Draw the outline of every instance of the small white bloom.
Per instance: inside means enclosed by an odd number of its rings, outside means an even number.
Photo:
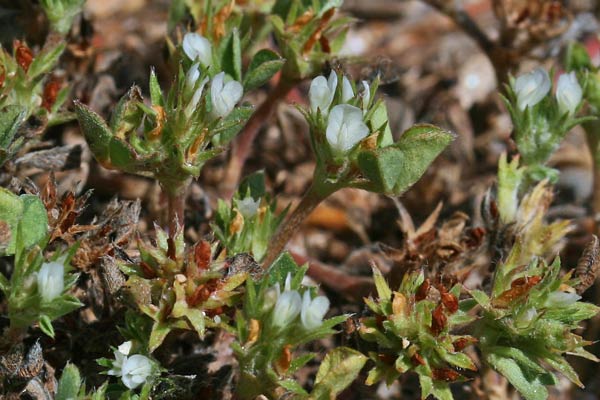
[[[242,98],[243,92],[243,86],[238,82],[234,80],[224,83],[225,73],[221,72],[214,77],[211,84],[211,99],[214,113],[219,117],[225,117],[232,111],[238,101]]]
[[[345,103],[352,99],[354,96],[354,92],[352,86],[350,82],[346,76],[343,76],[342,83],[342,102]]]
[[[292,278],[291,273],[287,272],[289,273],[286,276],[286,278],[284,284],[284,290],[286,291],[290,291],[291,289],[291,284]]]
[[[209,79],[206,77],[200,84],[198,88],[195,91],[190,101],[187,105],[184,111],[184,115],[185,114],[187,118],[190,118],[195,110],[202,96],[203,91],[205,86]],[[193,85],[192,88],[193,90]]]
[[[326,137],[329,143],[334,150],[340,152],[346,152],[367,136],[369,135],[369,130],[363,120],[363,114],[361,110],[353,106],[344,104],[334,106],[329,117],[326,132]]]
[[[112,364],[112,368],[107,372],[108,375],[117,376],[122,376],[122,369],[123,365],[127,358],[127,356],[130,352],[132,347],[132,341],[128,341],[121,344],[113,354],[114,354],[115,359]]]
[[[544,306],[548,308],[559,307],[566,307],[578,301],[582,297],[574,293],[563,292],[559,291],[551,292],[548,297],[544,303]]]
[[[318,76],[312,80],[309,91],[309,96],[311,109],[315,114],[319,108],[323,115],[327,115],[330,106],[333,100],[337,86],[337,80],[338,82],[337,74],[332,70],[328,79],[322,76]]]
[[[196,83],[200,76],[200,72],[199,67],[200,66],[199,62],[196,62],[196,63],[192,65],[186,74],[186,89],[191,90],[195,89],[194,88]]]
[[[126,387],[130,389],[134,389],[143,384],[152,373],[152,363],[150,359],[142,355],[137,354],[130,357],[126,358],[122,366],[122,376],[121,378]]]
[[[132,347],[132,341],[127,341],[118,346],[117,351],[125,355],[129,355],[130,352]]]
[[[193,32],[191,33],[187,33],[184,37],[182,45],[185,54],[193,61],[198,61],[204,66],[208,66],[212,64],[212,47],[210,41],[198,33]]]
[[[362,82],[363,90],[361,94],[362,99],[362,103],[363,113],[366,113],[370,100],[370,87],[368,82],[363,80]]]
[[[522,111],[528,107],[532,107],[539,103],[547,94],[550,90],[551,86],[550,78],[546,70],[541,68],[537,68],[526,74],[520,76],[516,79],[513,90],[516,94],[518,108]]]
[[[275,285],[267,289],[264,295],[263,307],[262,310],[266,312],[267,311],[271,309],[276,303],[279,297],[281,292],[279,283],[276,283]]]
[[[238,200],[236,201],[238,209],[244,218],[249,218],[253,217],[257,213],[260,203],[260,199],[254,200],[250,195],[242,200]]]
[[[571,115],[575,112],[582,99],[582,89],[577,80],[575,72],[572,72],[567,74],[562,74],[558,79],[556,91],[556,97],[561,114],[567,113]]]
[[[306,330],[311,330],[317,328],[322,324],[324,315],[325,315],[329,308],[330,303],[327,297],[323,296],[318,296],[311,300],[310,290],[304,292],[302,301],[301,318],[302,323]]]
[[[300,294],[295,290],[293,291],[284,291],[277,300],[273,313],[273,325],[276,327],[283,327],[293,322],[301,310],[302,302]]]
[[[61,262],[43,263],[37,275],[37,289],[43,300],[48,302],[61,295],[64,289],[64,266]]]

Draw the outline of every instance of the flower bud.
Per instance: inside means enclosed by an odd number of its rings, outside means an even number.
[[[184,37],[182,45],[184,53],[193,61],[198,61],[204,66],[210,66],[212,63],[212,47],[210,42],[206,38],[201,35],[197,33],[193,32],[194,33],[187,33]]]
[[[284,291],[277,300],[273,313],[273,325],[276,327],[283,327],[288,325],[293,322],[301,310],[302,302],[299,292],[295,291]]]
[[[324,316],[328,310],[330,303],[327,297],[323,296],[318,296],[311,300],[311,296],[309,290],[304,292],[302,301],[301,318],[302,323],[305,329],[310,330],[317,328],[322,324]]]
[[[519,76],[515,81],[513,89],[517,97],[517,105],[520,110],[523,111],[528,107],[532,107],[539,103],[547,94],[551,87],[551,82],[548,74],[543,68],[536,68],[536,69],[526,74]]]
[[[356,107],[344,104],[334,106],[329,117],[326,132],[326,138],[332,148],[338,152],[346,152],[352,148],[369,134],[369,129],[363,121],[363,114],[361,110]]]
[[[190,118],[195,110],[202,96],[204,88],[209,79],[206,77],[200,84],[198,88],[194,92],[191,98],[184,111],[187,118]],[[194,82],[194,86],[192,86],[191,90],[195,86],[196,82]]]
[[[190,91],[194,89],[196,83],[200,76],[200,72],[199,67],[200,66],[199,62],[195,62],[190,68],[186,74],[186,82],[185,84],[186,90]]]
[[[260,199],[254,200],[250,195],[242,200],[238,200],[236,201],[238,209],[243,216],[243,217],[247,219],[253,217],[257,213],[260,203]]]
[[[143,384],[152,372],[152,363],[150,359],[142,355],[137,354],[125,359],[122,366],[122,376],[121,378],[125,386],[130,389],[134,389]]]
[[[108,375],[117,376],[122,376],[122,369],[123,365],[127,358],[127,356],[131,350],[132,344],[131,340],[126,342],[122,343],[114,353],[115,360],[112,363],[112,367],[107,373]]]
[[[582,89],[577,80],[575,72],[561,75],[558,80],[556,90],[556,98],[561,116],[568,112],[568,116],[574,114],[582,99]]]
[[[346,103],[354,97],[354,92],[352,86],[350,82],[346,76],[343,76],[342,83],[342,103]]]
[[[574,293],[563,292],[559,291],[556,291],[549,294],[548,297],[544,303],[544,307],[549,308],[557,308],[566,307],[578,301],[582,297]]]
[[[312,112],[316,113],[319,108],[323,115],[327,115],[331,104],[333,100],[337,86],[337,74],[332,70],[328,79],[322,76],[318,76],[312,80],[309,91],[309,98]]]
[[[236,104],[241,98],[243,94],[243,86],[238,82],[234,80],[224,83],[225,73],[221,72],[214,77],[211,84],[211,98],[214,114],[219,117],[225,117],[232,111]]]
[[[361,94],[362,100],[362,105],[363,113],[366,113],[370,100],[370,87],[368,83],[368,82],[363,80],[362,82],[363,90]]]
[[[51,262],[49,263],[43,263],[37,275],[37,288],[39,293],[44,301],[48,302],[61,295],[64,289],[64,264],[57,262]]]

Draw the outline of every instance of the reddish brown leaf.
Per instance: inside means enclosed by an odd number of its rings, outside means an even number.
[[[431,331],[434,335],[439,335],[443,330],[446,326],[447,322],[447,318],[443,311],[443,307],[440,303],[435,309],[432,314],[432,318]]]

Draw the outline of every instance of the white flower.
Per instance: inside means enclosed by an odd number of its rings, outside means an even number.
[[[368,83],[368,82],[363,80],[362,82],[363,90],[361,94],[362,98],[362,103],[363,113],[366,113],[370,100],[370,87]]]
[[[327,297],[323,296],[318,296],[311,300],[310,290],[304,292],[302,301],[301,318],[302,323],[306,330],[311,330],[317,328],[322,325],[323,318],[329,307],[330,303]]]
[[[214,113],[220,117],[225,117],[232,111],[236,104],[241,98],[243,94],[243,86],[238,82],[234,80],[224,83],[225,73],[221,72],[214,77],[211,84],[211,99]]]
[[[121,378],[125,386],[130,389],[134,389],[143,384],[152,373],[152,363],[150,359],[142,355],[137,354],[130,357],[126,357],[121,370],[122,374]]]
[[[531,307],[524,311],[519,315],[518,316],[515,321],[515,325],[519,328],[525,328],[529,326],[530,326],[531,322],[536,318],[538,314],[535,308]]]
[[[574,293],[563,292],[559,291],[551,292],[548,297],[544,303],[544,306],[548,308],[562,307],[566,307],[578,301],[582,297]]]
[[[522,112],[528,107],[533,107],[543,99],[549,91],[551,87],[551,82],[548,74],[543,68],[536,68],[536,69],[526,74],[520,76],[516,79],[513,90],[516,94],[518,107]]]
[[[190,68],[186,74],[186,89],[191,90],[195,89],[194,88],[196,83],[200,76],[200,72],[199,67],[200,66],[199,62],[195,62]]]
[[[309,96],[311,109],[315,114],[319,108],[323,115],[327,115],[330,106],[333,100],[337,86],[337,74],[332,70],[328,79],[322,76],[318,76],[312,80],[309,91]]]
[[[354,92],[352,86],[350,82],[346,76],[343,76],[342,83],[342,102],[345,103],[352,99],[354,96]]]
[[[363,115],[361,110],[353,106],[344,104],[334,106],[329,117],[326,132],[326,137],[329,143],[334,150],[340,152],[345,152],[349,150],[369,134],[369,129],[363,121]]]
[[[37,289],[43,300],[48,302],[61,295],[64,289],[64,266],[61,262],[43,263],[37,275]]]
[[[203,91],[205,86],[209,79],[206,77],[200,84],[196,90],[195,90],[193,95],[190,101],[185,108],[184,113],[188,119],[190,118],[195,110],[202,96]],[[188,90],[193,90],[196,84],[196,80],[193,84]],[[187,86],[187,81],[186,84]]]
[[[582,99],[582,89],[577,80],[575,72],[561,75],[558,80],[556,90],[556,97],[561,115],[567,113],[571,115],[575,112]]]
[[[302,303],[300,295],[297,291],[293,290],[294,291],[284,291],[278,298],[273,313],[273,325],[276,327],[283,327],[293,322],[293,321],[301,311]]]
[[[117,376],[122,376],[122,369],[123,365],[127,358],[127,356],[131,350],[132,344],[131,340],[126,342],[122,343],[114,353],[115,359],[112,363],[112,367],[107,373],[108,375]]]
[[[184,37],[182,45],[184,53],[193,61],[198,61],[204,66],[208,66],[212,64],[212,47],[210,42],[206,38],[199,34],[194,32],[195,33],[187,33]]]
[[[242,200],[238,200],[236,201],[238,209],[244,218],[249,218],[253,217],[257,213],[260,203],[260,199],[254,200],[250,195]]]

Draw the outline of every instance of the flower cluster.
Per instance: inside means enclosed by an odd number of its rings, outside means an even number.
[[[556,149],[564,136],[571,128],[585,120],[585,118],[577,118],[576,115],[582,103],[583,90],[574,72],[564,73],[557,80],[554,96],[549,95],[552,88],[552,81],[547,71],[541,68],[537,68],[516,78],[510,78],[510,83],[508,87],[508,97],[505,101],[511,115],[515,130],[515,139],[520,153],[525,163],[532,168],[527,172],[533,180],[540,180],[546,178],[553,180],[557,177],[556,173],[544,165],[550,156]]]
[[[369,135],[370,131],[363,119],[370,101],[370,87],[366,81],[362,81],[363,91],[355,98],[354,88],[346,76],[342,77],[341,87],[338,88],[338,76],[333,70],[327,80],[324,76],[317,76],[311,83],[309,93],[311,111],[316,114],[318,113],[327,118],[326,137],[329,144],[335,153],[340,154],[347,153],[358,143]],[[337,93],[341,104],[337,104],[331,108]],[[355,105],[346,104],[354,100]],[[362,105],[362,110],[356,106]]]
[[[114,352],[114,359],[110,363],[110,369],[106,372],[109,375],[120,377],[124,385],[129,389],[135,389],[146,382],[155,371],[154,362],[146,356],[139,354],[130,355],[133,344],[130,340],[121,344]],[[105,364],[102,360],[101,364]]]

